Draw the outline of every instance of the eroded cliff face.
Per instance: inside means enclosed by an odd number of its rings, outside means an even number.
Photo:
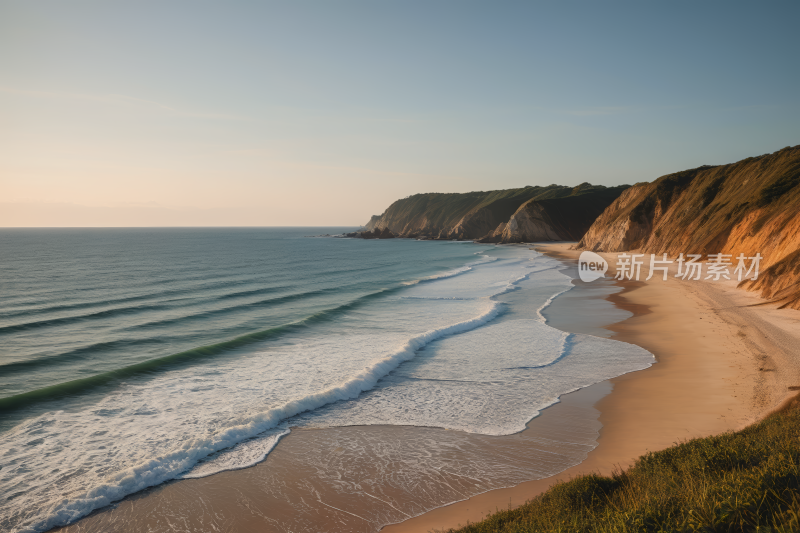
[[[797,285],[800,274],[800,250],[789,254],[779,261],[772,265],[755,280],[744,281],[740,286],[748,290],[760,291],[762,297],[783,303],[779,308],[787,308],[800,309],[800,292]]]
[[[365,225],[363,229],[366,231],[371,231],[375,229],[378,223],[381,219],[381,215],[373,215],[370,219],[370,221]]]
[[[448,239],[472,239],[485,235],[493,230],[501,221],[489,208],[483,207],[470,212],[463,216],[454,227],[450,229],[444,228],[439,233],[440,237]]]
[[[507,224],[505,224],[498,242],[506,243],[546,241],[566,240],[549,224],[549,218],[543,207],[539,203],[534,202],[524,204],[511,217]]]
[[[568,195],[572,189],[568,187],[553,185],[546,187],[528,187],[517,189],[448,194],[438,193],[417,194],[394,202],[376,221],[371,220],[372,229],[388,229],[398,236],[405,237],[436,239],[477,239],[491,232],[500,224],[506,222],[521,204],[533,198],[563,195]]]
[[[547,240],[578,240],[589,227],[593,221],[627,186],[609,188],[584,183],[574,188],[555,185],[540,187],[459,194],[425,194],[415,195],[393,203],[380,218],[375,217],[367,224],[366,229],[387,229],[397,236],[434,239],[478,240],[482,242],[529,242]]]
[[[594,251],[617,252],[639,248],[652,231],[652,221],[646,217],[642,217],[630,215],[631,210],[642,202],[643,197],[650,192],[652,184],[646,183],[629,188],[604,211],[593,223],[582,238],[579,244],[579,248]]]
[[[638,184],[627,190],[598,217],[580,241],[578,248],[596,251],[615,252],[639,249],[645,253],[668,253],[671,257],[683,253],[711,254],[718,253],[752,256],[759,252],[763,257],[759,279],[742,283],[743,288],[760,291],[764,298],[781,298],[783,306],[800,309],[800,184],[800,145],[727,165],[701,167],[665,176],[651,183]]]
[[[608,188],[584,183],[574,188],[568,196],[546,199],[533,199],[521,205],[502,228],[483,238],[480,242],[489,242],[512,243],[562,240],[577,241],[585,234],[595,220],[628,186],[623,186]]]

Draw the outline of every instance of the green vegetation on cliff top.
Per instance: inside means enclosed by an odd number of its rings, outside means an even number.
[[[714,532],[781,532],[800,531],[800,412],[796,406],[739,431],[689,441],[658,452],[652,452],[640,457],[630,469],[612,476],[586,475],[558,484],[518,509],[497,512],[481,522],[450,531],[454,533],[541,533]]]

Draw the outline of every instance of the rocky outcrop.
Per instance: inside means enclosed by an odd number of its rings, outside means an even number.
[[[391,231],[386,228],[381,229],[375,229],[371,231],[365,230],[344,234],[347,237],[366,239],[386,239],[397,238]]]
[[[742,286],[750,290],[759,290],[764,298],[780,299],[784,306],[800,309],[800,184],[800,145],[726,165],[701,167],[664,176],[651,183],[638,184],[627,190],[598,217],[580,241],[578,248],[595,251],[616,252],[639,249],[646,253],[668,253],[671,257],[683,253],[711,254],[718,253],[752,256],[757,252],[763,256],[759,280],[743,282]]]

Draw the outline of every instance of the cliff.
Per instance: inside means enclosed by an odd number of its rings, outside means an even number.
[[[396,201],[379,217],[373,216],[364,229],[369,231],[387,229],[397,236],[430,239],[480,239],[484,242],[519,242],[539,240],[576,240],[580,238],[597,215],[619,195],[627,186],[608,188],[586,183],[574,188],[556,185],[505,190],[447,194],[439,193],[418,194]]]
[[[506,243],[560,240],[580,240],[596,219],[629,186],[619,186],[610,188],[583,183],[571,190],[568,196],[540,199],[534,198],[522,204],[510,218],[508,222],[503,224],[487,237],[483,238],[480,242],[497,242]]]
[[[580,241],[578,248],[596,251],[617,252],[638,249],[645,253],[668,253],[671,257],[683,253],[720,253],[751,256],[758,252],[764,257],[758,280],[741,283],[747,290],[759,290],[763,298],[780,299],[785,307],[800,309],[800,185],[800,145],[727,165],[704,166],[664,176],[651,183],[638,184],[624,191],[595,221]]]
[[[373,215],[370,220],[364,227],[363,229],[366,231],[371,231],[375,229],[378,222],[380,221],[381,217],[380,215]]]

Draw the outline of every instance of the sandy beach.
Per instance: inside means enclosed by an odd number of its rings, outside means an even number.
[[[566,331],[588,333],[638,345],[655,354],[658,363],[645,370],[634,372],[562,396],[559,403],[542,411],[520,434],[498,437],[411,426],[366,426],[293,430],[260,465],[242,470],[223,472],[207,478],[174,481],[141,492],[68,526],[64,531],[201,531],[219,528],[228,531],[283,531],[290,522],[296,530],[371,531],[375,522],[390,523],[382,532],[424,532],[444,529],[479,520],[494,510],[518,506],[557,482],[585,472],[608,473],[631,464],[643,452],[662,449],[681,440],[738,429],[757,419],[789,397],[789,387],[800,383],[800,367],[792,357],[800,332],[796,311],[775,309],[768,306],[745,307],[762,302],[758,296],[735,288],[733,282],[711,283],[680,281],[670,276],[669,280],[584,283],[575,279],[575,288],[553,302],[547,322]],[[500,490],[482,481],[426,466],[436,453],[446,460],[498,469],[521,470],[532,480]],[[401,463],[422,465],[414,471],[398,468],[398,477],[413,475],[413,486],[426,488],[416,492],[407,490],[408,483],[370,484],[376,470],[391,470]],[[567,273],[577,278],[576,255],[566,242],[535,247],[566,262]],[[539,464],[552,463],[554,456],[566,466],[556,475],[538,476]],[[596,316],[582,321],[574,319],[578,305],[593,310],[598,303]],[[357,472],[357,479],[336,479],[334,473]],[[613,255],[606,255],[614,272]]]
[[[789,388],[800,383],[800,362],[796,347],[800,345],[800,315],[794,310],[778,310],[776,305],[766,305],[756,294],[737,289],[733,281],[712,282],[676,280],[672,271],[666,282],[657,276],[649,281],[622,281],[623,291],[607,297],[619,307],[632,312],[635,316],[607,327],[615,333],[613,339],[639,345],[654,353],[658,363],[647,369],[612,379],[613,392],[597,401],[602,427],[597,446],[582,463],[550,478],[524,483],[511,488],[491,491],[383,529],[387,533],[405,533],[443,530],[479,520],[495,510],[518,506],[539,494],[556,482],[589,472],[605,474],[630,465],[642,453],[663,449],[679,441],[739,429],[767,414],[795,395]],[[570,249],[571,244],[539,244],[536,249],[556,257],[576,262],[579,252]],[[602,254],[609,263],[611,276],[615,270],[615,254]]]
[[[800,531],[800,70],[795,68],[800,4],[636,2],[619,3],[303,2],[11,2],[0,6],[1,135],[7,147],[0,160],[0,533],[519,533],[636,533],[641,530]]]

